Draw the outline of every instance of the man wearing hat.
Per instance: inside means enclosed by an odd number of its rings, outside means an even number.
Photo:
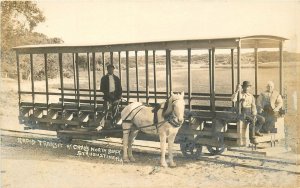
[[[256,104],[254,96],[250,93],[251,83],[248,81],[244,81],[241,87],[238,83],[235,93],[232,96],[232,100],[233,102],[237,102],[237,97],[240,92],[240,99],[241,111],[244,116],[245,120],[250,122],[250,129],[249,127],[250,135],[250,141],[255,144],[257,144],[257,142],[255,136],[263,136],[260,132],[260,130],[265,121],[264,117],[261,116],[257,114]],[[253,124],[255,124],[255,131],[253,131]]]
[[[100,91],[103,92],[104,96],[103,95],[104,103],[104,108],[107,112],[109,109],[109,104],[113,104],[113,105],[121,99],[122,93],[122,89],[120,79],[115,75],[114,74],[114,69],[115,69],[114,65],[110,64],[108,65],[107,66],[107,71],[108,73],[101,78],[101,80]],[[115,114],[115,112],[111,112],[114,114]]]

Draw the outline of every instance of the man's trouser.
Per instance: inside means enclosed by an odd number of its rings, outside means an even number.
[[[112,112],[112,116],[115,116],[117,112],[116,113],[117,107],[117,100],[113,101],[106,101],[105,99],[104,103],[103,107],[104,105],[104,108],[106,115],[108,111],[111,111]],[[110,106],[111,103],[111,109],[109,108]]]
[[[115,95],[115,92],[111,92],[109,93],[104,96],[104,104],[103,106],[106,111],[110,110],[109,109],[109,104],[114,104],[114,102],[118,100]]]
[[[264,110],[262,114],[265,119],[266,122],[265,123],[262,128],[263,131],[266,132],[271,131],[271,132],[273,131],[275,127],[275,123],[278,117],[280,116],[278,112],[274,112],[271,106],[266,106],[264,109]]]
[[[104,98],[104,106],[103,104],[104,108],[104,116],[106,119],[109,111],[110,111],[112,115],[111,119],[113,123],[115,123],[115,119],[118,112],[117,111],[117,107],[119,99],[115,97],[115,92],[112,92],[110,93],[106,96]],[[109,109],[110,103],[111,105],[111,109]]]
[[[263,123],[264,125],[265,119],[264,117],[260,115],[256,115],[256,122],[254,122],[254,115],[252,115],[251,109],[245,108],[247,109],[243,108],[245,109],[242,109],[242,114],[243,112],[246,121],[249,122],[250,122],[249,131],[250,137],[254,137],[255,136],[255,132],[259,132],[262,127]],[[253,131],[253,124],[255,124],[255,128]]]

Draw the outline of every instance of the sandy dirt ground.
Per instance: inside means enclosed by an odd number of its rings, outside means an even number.
[[[299,166],[295,164],[296,155],[289,152],[275,156],[265,157],[261,155],[246,154],[242,152],[232,151],[227,151],[223,154],[219,156],[210,156],[206,150],[200,160],[184,158],[177,150],[175,157],[177,164],[177,168],[164,168],[159,166],[159,150],[143,148],[136,146],[134,154],[137,160],[137,163],[124,163],[111,159],[104,159],[97,157],[79,156],[69,151],[56,149],[52,147],[42,147],[38,145],[24,144],[19,144],[18,139],[22,138],[37,139],[50,142],[53,142],[54,136],[34,135],[19,133],[13,133],[2,130],[1,143],[1,187],[38,187],[36,188],[53,187],[69,188],[78,187],[158,187],[242,187],[299,187],[299,181],[300,175]],[[105,147],[120,149],[122,144],[113,144]],[[288,155],[293,155],[293,158],[283,157]],[[76,140],[71,143],[79,145]],[[103,144],[95,143],[99,146],[104,146]]]
[[[22,138],[35,139],[40,139],[51,142],[58,142],[55,137],[55,133],[30,131],[37,134],[25,134],[17,132],[10,132],[5,130],[23,131],[23,127],[18,124],[17,85],[16,81],[11,79],[2,79],[1,86],[0,100],[2,108],[0,110],[1,138],[1,187],[14,188],[38,188],[53,187],[57,188],[106,187],[110,188],[119,187],[231,187],[300,187],[299,164],[299,156],[295,152],[299,150],[297,143],[298,136],[297,121],[298,116],[294,113],[288,123],[294,127],[290,132],[293,140],[288,146],[293,146],[292,151],[283,149],[279,154],[279,149],[270,156],[256,155],[245,152],[235,151],[227,151],[223,154],[218,156],[210,156],[205,149],[203,156],[198,160],[184,158],[180,152],[176,150],[175,160],[177,163],[177,168],[163,168],[159,166],[159,152],[157,143],[150,143],[156,147],[149,149],[135,146],[134,154],[138,162],[127,164],[114,160],[96,157],[80,156],[73,152],[36,145],[24,144],[19,143],[18,139]],[[117,149],[121,149],[121,139],[111,146]],[[292,85],[297,87],[297,81],[293,81]],[[284,148],[284,142],[277,148]],[[98,145],[107,147],[104,143]],[[71,143],[77,144],[76,140]],[[142,145],[143,143],[136,142]]]

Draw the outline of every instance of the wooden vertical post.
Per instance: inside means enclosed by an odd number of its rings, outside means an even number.
[[[60,77],[61,93],[62,105],[61,103],[62,107],[62,114],[64,110],[64,108],[63,110],[64,106],[64,89],[63,74],[63,68],[62,57],[62,53],[59,53],[59,65]]]
[[[146,103],[149,104],[149,74],[148,59],[148,50],[145,50],[145,63],[146,69],[145,67],[146,75]]]
[[[243,145],[249,141],[249,137],[248,139],[249,133],[249,128],[248,124],[241,120],[239,120],[237,124],[237,134],[239,135],[243,135],[244,137],[237,140],[238,141],[238,145]],[[239,41],[237,48],[237,82],[240,86],[241,82],[241,42]],[[240,97],[241,91],[239,91],[239,92],[236,103],[238,104],[236,104],[238,111],[239,116],[241,113]]]
[[[129,103],[129,98],[130,90],[129,75],[129,53],[130,52],[126,51],[126,76],[127,90],[127,103]]]
[[[235,81],[234,76],[235,78],[234,71],[234,49],[231,49],[231,75],[232,81],[231,79],[232,83],[232,95],[234,93],[235,87]],[[234,107],[234,102],[232,102],[232,107]]]
[[[157,103],[157,92],[156,94],[157,90],[157,86],[156,75],[156,59],[155,50],[153,50],[153,68],[154,82],[154,91],[155,103]]]
[[[212,89],[212,49],[209,49],[209,80],[210,94],[210,98],[212,93],[213,92]],[[212,112],[212,99],[210,99],[210,109]]]
[[[237,83],[240,84],[241,84],[241,67],[240,63],[241,65],[240,48],[240,41],[237,47]],[[238,96],[237,103],[238,113],[241,114],[241,110],[240,101],[239,103],[240,99],[240,92]]]
[[[96,115],[97,104],[96,89],[96,67],[95,56],[95,52],[93,52],[92,55],[93,71],[93,82],[94,98],[94,114]],[[95,120],[95,115],[94,118]]]
[[[257,96],[258,92],[258,49],[256,48],[254,49],[255,63],[255,96]]]
[[[211,78],[212,83],[211,81],[212,91],[211,96],[212,106],[212,110],[214,113],[216,109],[215,108],[215,48],[212,48],[211,60],[212,60],[211,72],[212,80]]]
[[[189,110],[193,109],[192,108],[191,102],[192,94],[192,81],[191,66],[191,48],[189,48],[188,51],[188,100]]]
[[[169,62],[168,64],[169,61],[168,50],[166,50],[166,97],[168,100],[169,94]]]
[[[284,92],[283,91],[283,41],[280,41],[279,50],[280,55],[279,53],[280,60],[279,65],[280,63],[279,75],[280,73],[280,93],[282,96]]]
[[[33,60],[33,54],[30,54],[30,58],[31,70],[31,82],[32,96],[32,101],[34,104],[35,100],[34,87],[34,75]]]
[[[169,58],[168,57],[169,62],[168,60],[169,66],[169,82],[170,92],[173,91],[172,82],[172,61],[171,50],[168,50],[168,54]]]
[[[34,115],[35,101],[35,96],[34,81],[34,75],[33,60],[33,55],[34,54],[30,53],[30,57],[31,71],[31,80],[32,94],[33,111],[33,117]]]
[[[137,101],[139,101],[139,80],[138,65],[138,53],[139,52],[135,51],[135,56],[136,70],[136,85],[137,97]]]
[[[106,53],[102,52],[102,63],[103,73],[103,77],[105,74],[105,54]]]
[[[122,74],[121,70],[122,72],[121,61],[121,53],[119,50],[118,54],[118,58],[119,68],[119,75],[120,81],[122,84]]]
[[[79,77],[80,79],[79,74],[79,62],[78,53],[76,53],[75,59],[76,69],[77,85],[77,103],[78,113],[80,110],[80,92]]]
[[[19,109],[20,111],[21,99],[21,93],[20,95],[21,89],[21,85],[20,87],[22,77],[20,77],[20,67],[19,58],[19,54],[20,53],[16,52],[17,69],[18,83],[18,101]],[[20,113],[19,114],[20,116]]]
[[[88,71],[88,78],[89,92],[90,106],[91,104],[91,88],[90,73],[90,57],[89,53],[87,53],[87,57]]]
[[[48,64],[47,57],[47,53],[44,54],[45,69],[45,77],[46,91],[46,97],[47,111],[48,113],[49,103],[49,93],[48,78]]]
[[[76,67],[75,62],[75,55],[76,54],[72,53],[72,57],[73,67],[73,75],[74,83],[75,97],[73,98],[77,99],[77,88],[76,79],[77,73],[76,69],[75,65]]]

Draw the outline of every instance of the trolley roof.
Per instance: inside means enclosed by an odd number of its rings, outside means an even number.
[[[146,42],[131,43],[113,44],[91,45],[79,45],[57,44],[30,45],[14,47],[13,49],[17,52],[21,54],[27,54],[31,53],[35,54],[50,53],[75,53],[98,52],[107,52],[130,51],[157,50],[163,50],[167,49],[172,50],[184,50],[189,48],[194,49],[209,49],[213,48],[226,49],[233,49],[238,47],[245,48],[279,48],[282,42],[289,39],[283,37],[267,35],[254,35],[256,36],[237,37],[225,38],[205,39],[183,40],[164,41]]]

